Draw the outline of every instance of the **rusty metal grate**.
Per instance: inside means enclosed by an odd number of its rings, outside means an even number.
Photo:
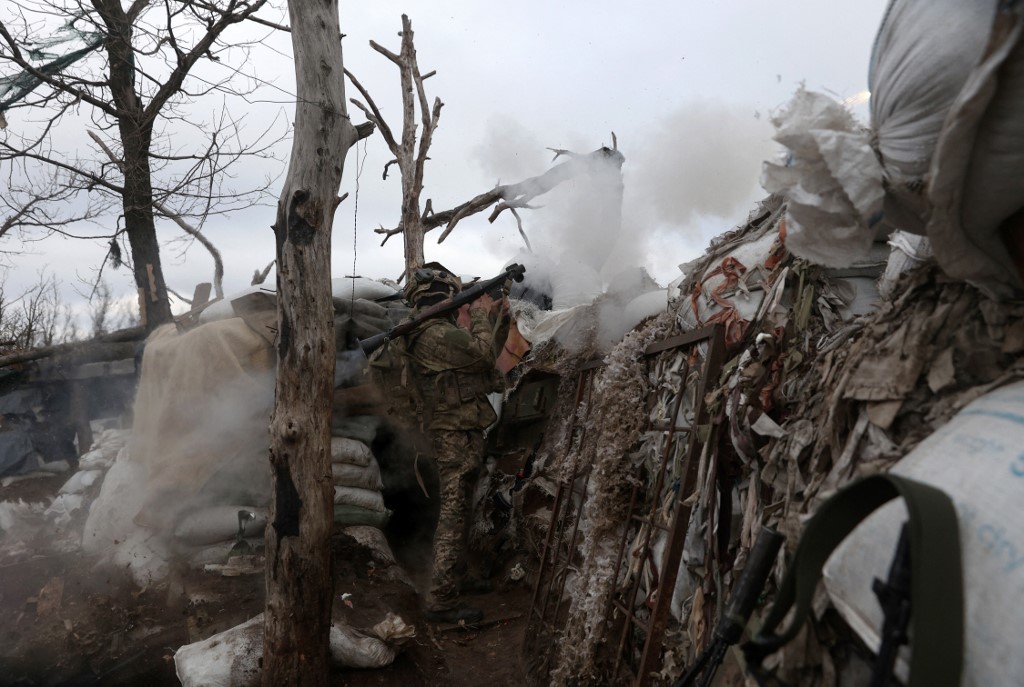
[[[547,676],[556,644],[555,640],[563,625],[568,609],[568,601],[564,597],[566,582],[572,566],[590,471],[590,464],[581,465],[578,452],[567,474],[558,484],[546,538],[541,549],[540,564],[532,597],[525,648],[533,664],[530,673],[535,676]],[[578,374],[575,401],[575,409],[569,427],[569,448],[582,445],[586,435],[596,371],[604,364],[598,361],[583,366]],[[585,403],[585,410],[581,417],[579,407]]]
[[[650,345],[644,353],[653,361],[660,356],[684,356],[677,384],[670,395],[672,408],[665,423],[648,420],[643,436],[659,438],[661,450],[657,468],[654,472],[650,503],[645,503],[639,486],[633,486],[628,513],[629,526],[624,528],[614,569],[620,576],[626,563],[626,573],[609,602],[606,612],[612,631],[609,643],[615,650],[611,676],[615,682],[627,681],[638,687],[648,685],[659,660],[692,507],[688,500],[695,490],[703,443],[699,426],[709,424],[704,399],[710,382],[717,378],[725,355],[724,329],[717,324]],[[638,613],[636,599],[645,575],[651,580],[651,592],[640,607],[650,613]],[[687,425],[679,425],[680,411],[687,393],[692,393],[691,422]],[[666,539],[660,561],[656,559],[652,541],[656,530],[664,532]],[[667,498],[663,498],[669,473],[673,468],[677,474]],[[649,408],[653,407],[658,389],[653,389],[648,400]],[[626,557],[631,535],[638,546]],[[697,352],[702,344],[707,347],[703,357]],[[686,437],[685,447],[680,445],[679,437]],[[687,385],[692,376],[696,385]]]

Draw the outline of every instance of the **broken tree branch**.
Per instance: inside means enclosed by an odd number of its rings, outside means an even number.
[[[369,111],[366,105],[354,99],[350,99],[350,102],[360,109],[371,123],[372,122],[379,129],[392,153],[397,156],[398,145],[390,128],[387,124],[374,101],[368,92],[350,71],[345,69],[344,73],[366,101],[369,106]]]
[[[601,162],[621,167],[624,157],[616,150],[603,147],[586,155],[566,152],[570,158],[540,175],[526,179],[516,184],[499,185],[449,210],[423,215],[421,222],[425,233],[440,226],[446,226],[437,242],[442,243],[462,219],[485,210],[498,203],[488,219],[492,224],[505,209],[536,209],[529,205],[530,201],[552,190],[564,182],[588,171],[594,163]],[[403,232],[403,226],[391,229],[379,228],[374,231],[385,236],[384,243],[392,236]]]
[[[260,285],[264,283],[270,271],[277,261],[273,259],[262,271],[258,269],[255,270],[251,283],[252,286]]]

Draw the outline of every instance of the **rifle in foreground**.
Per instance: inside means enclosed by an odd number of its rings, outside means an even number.
[[[761,594],[768,578],[784,539],[782,535],[771,529],[763,527],[748,557],[747,563],[738,580],[733,593],[715,629],[711,644],[702,652],[693,665],[672,687],[685,687],[699,684],[702,687],[710,687],[718,668],[724,659],[728,648],[739,641]],[[703,679],[698,683],[697,679],[703,671]]]
[[[490,279],[476,282],[452,297],[429,307],[416,316],[400,323],[387,331],[359,341],[360,347],[367,356],[388,341],[403,336],[416,328],[425,321],[456,310],[464,305],[472,302],[487,292],[496,298],[507,287],[510,281],[522,282],[524,278],[525,268],[522,264],[511,264],[500,274]]]

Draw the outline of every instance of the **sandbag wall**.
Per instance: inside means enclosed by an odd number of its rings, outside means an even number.
[[[232,301],[222,320],[208,316],[202,325],[182,333],[172,326],[159,329],[147,342],[131,440],[116,462],[88,514],[81,540],[85,551],[126,570],[141,587],[164,580],[174,561],[186,561],[194,568],[237,575],[238,557],[260,552],[271,497],[267,429],[274,398],[274,299],[264,291],[255,291]],[[371,548],[389,564],[394,561],[381,530],[389,516],[383,504],[381,470],[371,449],[380,421],[372,402],[352,403],[350,394],[336,394],[331,451],[336,523]],[[370,285],[391,295],[393,288],[338,279],[335,288],[349,298],[335,298],[336,336],[339,354],[337,384],[345,391],[360,386],[360,366],[344,355],[351,340],[381,332],[402,314],[361,297]],[[244,561],[247,570],[258,564]]]

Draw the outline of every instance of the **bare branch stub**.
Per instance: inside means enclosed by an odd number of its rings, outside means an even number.
[[[263,270],[256,269],[250,284],[253,286],[259,285],[264,283],[272,267],[276,264],[276,260],[272,260]]]
[[[550,191],[567,180],[588,172],[597,160],[620,167],[624,159],[621,152],[604,147],[585,155],[563,151],[556,151],[571,158],[553,167],[543,174],[509,185],[500,185],[453,209],[435,214],[425,220],[424,225],[427,231],[445,224],[445,228],[437,242],[443,242],[463,218],[482,211],[499,201],[503,201],[491,214],[489,221],[493,222],[503,210],[512,208],[530,209],[529,202]]]

